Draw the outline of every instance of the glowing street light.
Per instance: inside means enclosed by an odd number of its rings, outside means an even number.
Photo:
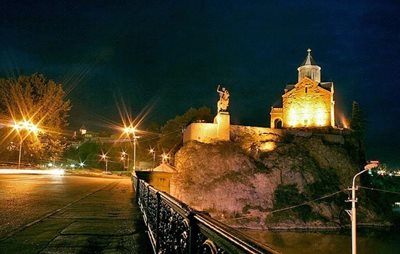
[[[360,175],[367,171],[377,167],[379,165],[379,161],[369,161],[367,165],[364,166],[364,170],[358,172],[353,178],[352,184],[352,188],[347,189],[352,191],[352,196],[351,200],[347,200],[347,202],[351,202],[352,204],[352,209],[350,210],[346,210],[351,219],[352,225],[352,254],[356,254],[357,252],[356,239],[356,204],[357,200],[356,195],[356,190],[358,190],[358,186],[355,185],[356,178]]]
[[[124,169],[127,168],[129,168],[129,154],[127,152],[123,151],[121,153],[121,157],[120,159],[123,163]]]
[[[168,154],[164,153],[161,155],[162,161],[163,163],[167,163],[169,159],[169,158]]]
[[[133,171],[137,170],[136,169],[136,147],[137,139],[141,137],[137,136],[136,135],[136,128],[131,126],[124,128],[124,133],[130,138],[131,134],[132,135],[134,144],[134,149],[133,162],[134,160]]]
[[[105,162],[105,171],[107,175],[108,172],[108,158],[106,154],[102,154],[101,156],[101,160],[104,160]]]
[[[18,169],[19,169],[21,165],[22,149],[23,142],[27,136],[31,133],[32,133],[35,135],[36,135],[41,131],[38,127],[38,126],[34,124],[30,121],[22,121],[18,122],[15,122],[13,126],[12,124],[13,129],[19,133],[20,134],[19,132],[24,130],[29,132],[28,133],[25,137],[23,137],[20,135],[19,134],[20,139],[19,150],[18,165]]]

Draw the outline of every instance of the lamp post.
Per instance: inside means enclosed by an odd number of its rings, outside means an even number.
[[[352,239],[352,254],[356,254],[357,252],[356,239],[356,204],[357,200],[356,195],[356,190],[358,190],[358,186],[355,185],[356,178],[363,173],[376,167],[379,165],[379,161],[369,161],[368,164],[364,166],[364,170],[361,171],[354,175],[352,183],[352,187],[347,190],[352,190],[352,196],[351,200],[347,200],[347,202],[351,202],[352,204],[352,209],[350,210],[346,210],[351,219]]]
[[[169,154],[164,153],[161,155],[162,159],[163,164],[164,163],[168,163],[169,156],[167,155]]]
[[[134,149],[133,160],[134,164],[133,167],[133,171],[137,170],[136,169],[136,147],[137,139],[141,137],[137,136],[136,135],[136,128],[131,126],[129,127],[125,127],[124,129],[124,133],[128,135],[129,139],[131,134],[132,134],[134,145]]]
[[[18,165],[18,169],[20,169],[21,164],[22,152],[22,148],[23,142],[27,136],[31,133],[34,133],[36,136],[40,130],[37,125],[34,124],[30,121],[21,121],[19,122],[15,122],[13,126],[12,127],[20,134],[19,132],[23,130],[29,131],[28,132],[28,134],[23,137],[20,135],[19,134],[20,140],[19,148]]]
[[[153,170],[155,167],[155,163],[156,153],[155,149],[151,148],[150,150],[149,148],[149,153],[153,155],[153,168],[152,166]]]
[[[121,153],[121,160],[123,161],[124,169],[127,168],[129,168],[129,154],[127,152],[123,151]]]
[[[108,164],[107,155],[106,154],[102,154],[101,157],[101,159],[105,161],[105,171],[107,175],[108,172]]]

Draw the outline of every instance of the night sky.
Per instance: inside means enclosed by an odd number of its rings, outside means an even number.
[[[305,58],[307,48],[311,48],[314,59],[322,69],[322,81],[334,81],[335,89],[336,110],[350,118],[352,100],[358,101],[368,117],[368,155],[370,159],[378,159],[400,167],[400,134],[397,128],[400,124],[399,88],[400,72],[400,1],[342,1],[165,1],[71,1],[4,1],[0,2],[0,77],[8,77],[39,72],[63,84],[73,105],[70,120],[70,128],[79,128],[83,123],[89,129],[98,129],[110,122],[120,122],[117,106],[124,102],[133,116],[146,109],[150,109],[146,122],[156,121],[161,124],[191,107],[209,106],[215,114],[217,97],[216,86],[221,82],[231,93],[230,110],[232,123],[246,125],[269,126],[269,113],[271,105],[279,101],[286,84],[297,82],[297,68]]]

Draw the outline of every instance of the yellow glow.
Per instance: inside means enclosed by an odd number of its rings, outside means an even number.
[[[163,162],[167,162],[169,158],[170,157],[166,154],[164,153],[161,155],[162,159]]]
[[[287,114],[287,121],[290,127],[300,127],[298,126],[307,127],[320,127],[329,124],[328,121],[329,118],[328,111],[324,109],[324,105],[320,104],[314,104],[308,103],[310,104],[306,104],[301,108],[296,108],[292,106],[289,110]]]
[[[334,126],[334,111],[333,88],[329,91],[319,85],[317,81],[305,77],[300,80],[294,87],[293,89],[285,89],[285,93],[282,97],[282,108],[272,108],[271,113],[271,127],[275,124],[275,119],[282,119],[283,124],[283,128],[302,128],[315,127]]]
[[[55,169],[45,170],[27,169],[0,169],[0,174],[31,174],[50,175],[54,175],[59,176],[64,175],[64,169],[56,168]],[[25,185],[19,185],[22,186],[27,186],[27,184],[23,184]]]
[[[29,121],[22,121],[18,122],[15,122],[12,126],[16,131],[25,130],[32,132],[32,133],[37,134],[41,131],[38,127],[38,126]]]
[[[318,108],[316,111],[316,124],[319,126],[323,126],[326,122],[327,119],[326,114],[323,110],[322,108]]]
[[[291,108],[289,109],[288,118],[288,122],[290,127],[294,127],[294,126],[298,125],[298,119],[297,110],[295,108]]]
[[[260,147],[260,150],[263,151],[271,151],[275,150],[276,146],[276,143],[274,142],[267,142],[263,143]]]
[[[312,110],[310,106],[309,105],[305,105],[302,111],[302,115],[303,121],[302,125],[306,126],[310,125],[312,121],[311,122],[312,118]]]
[[[344,128],[347,128],[345,129],[349,128],[349,122],[347,118],[341,113],[339,113],[340,120]]]
[[[127,127],[124,127],[124,132],[127,134],[135,134],[136,130],[136,128],[131,126]]]

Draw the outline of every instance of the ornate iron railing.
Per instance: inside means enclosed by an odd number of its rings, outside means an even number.
[[[164,192],[159,191],[149,184],[133,175],[131,180],[136,191],[136,199],[138,203],[146,225],[148,229],[148,234],[155,254],[168,254],[172,253],[183,254],[200,254],[255,253],[255,254],[266,253],[280,253],[268,246],[257,243],[250,238],[236,230],[214,219],[202,212],[196,211],[168,194]]]

